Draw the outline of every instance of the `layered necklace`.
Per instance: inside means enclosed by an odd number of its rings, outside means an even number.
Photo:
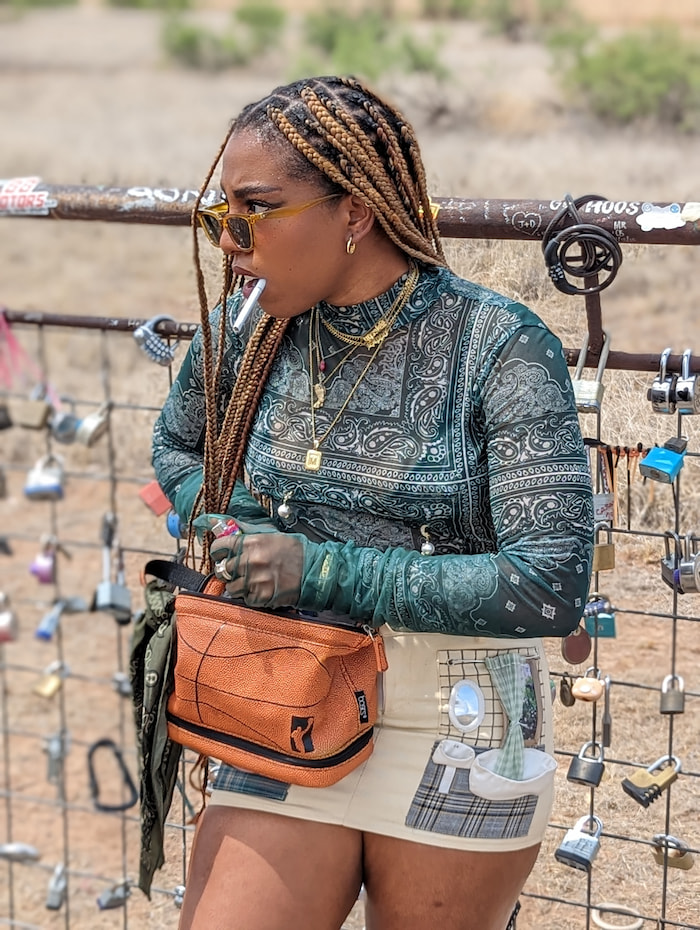
[[[319,305],[313,308],[309,322],[309,362],[311,447],[306,452],[304,468],[309,471],[318,471],[322,463],[322,454],[319,448],[338,422],[378,354],[391,330],[415,288],[419,275],[417,264],[411,262],[407,277],[396,299],[385,315],[378,320],[367,333],[359,336],[349,335],[338,330],[327,321],[320,318]],[[339,371],[355,349],[360,347],[372,350],[368,360],[332,421],[321,436],[316,434],[316,411],[324,405],[326,393],[326,384],[332,375]],[[325,361],[321,353],[319,320],[330,334],[350,348],[329,374],[325,373]],[[319,375],[314,374],[315,361]],[[314,348],[314,333],[316,337],[316,343]]]

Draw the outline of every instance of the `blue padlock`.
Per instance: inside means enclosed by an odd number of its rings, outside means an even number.
[[[591,636],[614,638],[616,636],[615,613],[608,598],[594,591],[589,597],[584,608],[584,622],[586,630]]]
[[[639,462],[639,471],[644,476],[663,483],[671,484],[679,474],[683,464],[687,446],[687,439],[679,437],[672,437],[661,447],[653,447],[645,457]]]

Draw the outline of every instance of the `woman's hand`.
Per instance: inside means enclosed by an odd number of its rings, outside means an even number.
[[[296,535],[277,532],[245,533],[216,539],[212,543],[210,551],[216,577],[226,582],[226,591],[233,597],[242,598],[248,606],[262,608],[294,607],[298,605],[304,566],[304,546],[301,538]]]

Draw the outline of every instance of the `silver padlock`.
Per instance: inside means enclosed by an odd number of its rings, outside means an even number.
[[[662,414],[673,414],[676,410],[676,395],[677,375],[667,373],[667,364],[672,351],[672,347],[666,347],[660,357],[660,367],[659,372],[647,393],[647,397],[651,402],[653,411]]]
[[[165,321],[176,322],[173,317],[166,315],[158,315],[138,327],[133,333],[135,341],[142,349],[149,359],[164,367],[170,365],[174,360],[176,347],[180,343],[176,342],[171,346],[161,337],[156,334],[155,328],[158,323]]]
[[[683,551],[681,541],[679,535],[672,531],[666,531],[664,535],[665,554],[661,560],[661,569],[662,579],[667,585],[675,590],[680,590],[679,586],[680,578],[679,573],[681,560],[683,556]]]
[[[700,561],[698,557],[697,546],[697,540],[695,536],[688,533],[685,538],[685,547],[678,568],[678,580],[679,588],[682,593],[691,593],[700,591]]]
[[[0,591],[0,643],[13,641],[17,638],[18,628],[17,619],[13,610],[11,609],[9,596],[4,592]]]
[[[599,358],[595,379],[582,379],[583,369],[588,352],[589,338],[587,333],[580,352],[572,383],[577,410],[584,413],[600,413],[604,392],[604,386],[602,382],[603,375],[607,362],[610,349],[610,336],[604,331],[604,339]]]
[[[568,781],[587,786],[599,787],[605,769],[604,762],[604,753],[602,744],[591,741],[587,741],[582,747],[577,756],[572,759],[566,777]]]
[[[687,349],[683,352],[681,367],[681,374],[676,383],[675,392],[676,409],[678,414],[692,415],[700,412],[700,388],[697,375],[690,375],[690,368],[691,350]]]
[[[685,706],[684,680],[680,675],[670,674],[663,679],[661,687],[660,708],[660,714],[675,714],[684,712]]]
[[[67,881],[65,867],[64,863],[58,863],[48,883],[47,895],[45,905],[47,909],[54,910],[59,910],[64,902],[67,891]]]
[[[574,827],[568,830],[561,844],[554,853],[556,860],[573,868],[590,873],[592,869],[592,864],[600,849],[600,837],[603,826],[602,821],[596,815],[586,815],[578,820]],[[593,832],[585,830],[586,824],[594,826]]]
[[[103,577],[96,590],[94,600],[94,610],[110,613],[118,623],[123,624],[129,623],[131,619],[131,594],[124,581],[124,574],[121,550],[119,550],[117,575],[116,581],[112,581],[112,558],[116,527],[116,515],[109,513],[103,517],[102,530],[102,556],[103,566],[102,571]]]

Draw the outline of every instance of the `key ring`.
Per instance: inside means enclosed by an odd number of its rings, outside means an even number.
[[[631,908],[613,903],[602,903],[591,909],[591,920],[602,930],[639,930],[643,927],[644,920],[638,913]],[[606,921],[600,916],[601,912],[608,913],[614,913],[622,915],[627,915],[636,919],[626,924],[612,924]]]

